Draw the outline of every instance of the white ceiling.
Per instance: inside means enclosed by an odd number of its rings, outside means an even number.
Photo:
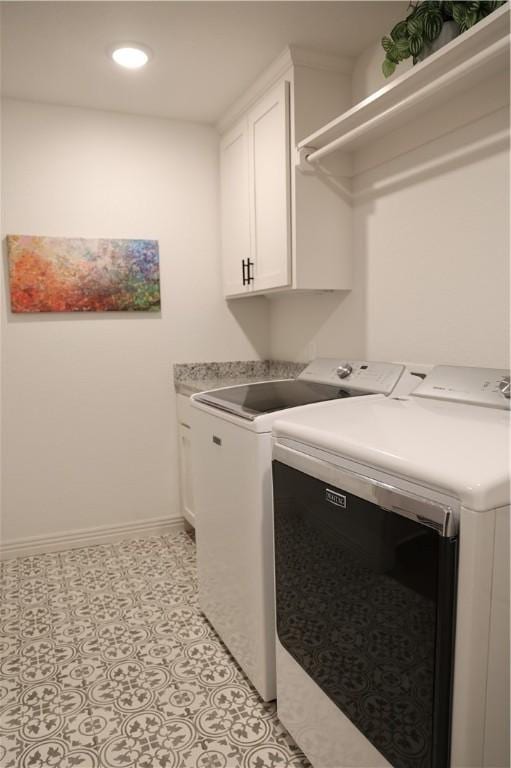
[[[178,2],[2,2],[2,92],[9,97],[206,122],[214,122],[272,60],[289,44],[354,57],[387,31],[403,12],[407,3],[383,0],[324,2],[320,0],[297,2],[250,1],[208,2],[186,0]],[[106,51],[113,43],[134,40],[149,45],[155,56],[142,71],[123,71],[108,58]]]

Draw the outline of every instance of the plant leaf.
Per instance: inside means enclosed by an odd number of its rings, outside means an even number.
[[[431,10],[430,5],[428,2],[424,2],[415,8],[415,11],[414,16],[419,18],[427,14]]]
[[[431,13],[425,16],[424,23],[424,29],[427,34],[426,29],[432,30],[430,29],[432,28],[439,33],[435,36],[438,36],[442,28],[443,24],[443,19],[441,13],[433,11]]]
[[[456,3],[453,12],[453,16],[460,29],[461,33],[471,28],[478,20],[478,14],[476,10],[470,10],[467,3]]]
[[[495,3],[493,2],[481,2],[478,14],[479,19],[485,18],[488,15],[495,10]]]
[[[435,10],[424,16],[424,30],[425,36],[429,42],[433,42],[439,35],[442,29],[443,21],[441,14]]]
[[[383,74],[386,78],[393,74],[396,68],[396,63],[386,57],[383,62],[382,66],[382,70]]]
[[[384,50],[387,53],[393,49],[395,44],[393,40],[389,37],[385,35],[382,39],[381,43]]]
[[[453,4],[452,0],[444,0],[442,7],[443,16],[445,20],[451,20],[452,18],[452,12]]]
[[[423,47],[423,40],[421,37],[413,35],[415,36],[410,36],[409,40],[409,44],[410,52],[414,58],[418,56],[422,51]]]
[[[494,12],[496,10],[503,5],[506,0],[483,0],[480,4],[479,17],[483,18]]]
[[[409,36],[414,35],[421,35],[423,31],[423,16],[412,16],[407,22],[407,28]]]
[[[397,23],[393,28],[390,35],[393,40],[397,42],[398,40],[407,39],[408,35],[407,22],[403,20]]]
[[[468,28],[472,27],[475,23],[480,20],[479,13],[478,11],[472,11],[467,14],[467,20]]]
[[[404,59],[410,57],[410,50],[409,43],[408,39],[401,39],[395,42],[395,46],[400,59]]]
[[[454,2],[452,10],[453,19],[458,25],[461,31],[465,30],[465,25],[466,13],[465,4],[461,2]]]
[[[403,58],[400,53],[396,43],[389,38],[384,38],[385,42],[386,57],[395,63],[399,63]],[[388,40],[391,44],[389,45]],[[383,46],[383,40],[382,43]]]

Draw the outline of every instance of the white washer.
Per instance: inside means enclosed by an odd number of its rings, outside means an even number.
[[[232,387],[194,395],[192,401],[193,452],[192,457],[195,502],[200,606],[264,700],[275,699],[275,641],[271,462],[271,432],[273,421],[283,410],[331,399],[346,401],[355,396],[359,402],[382,398],[393,390],[398,382],[409,392],[419,379],[405,374],[403,365],[360,361],[344,361],[322,358],[310,363],[297,379],[259,383]]]
[[[316,768],[447,768],[509,768],[509,541],[510,467],[509,374],[502,370],[437,366],[409,397],[321,404],[295,414],[283,415],[274,423],[274,492],[277,646],[277,704],[279,717]]]

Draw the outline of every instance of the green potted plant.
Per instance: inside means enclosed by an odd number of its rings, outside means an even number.
[[[382,46],[386,54],[382,66],[383,75],[388,78],[395,70],[398,63],[411,56],[415,64],[470,28],[502,5],[506,0],[482,0],[478,2],[465,1],[461,2],[451,2],[439,0],[419,0],[415,2],[410,2],[407,17],[395,25],[389,35],[382,38]]]

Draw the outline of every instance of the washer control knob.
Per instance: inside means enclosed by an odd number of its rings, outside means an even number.
[[[510,377],[508,376],[502,378],[498,385],[499,390],[503,396],[509,399],[510,397]]]
[[[347,377],[351,374],[353,370],[352,366],[348,363],[343,363],[337,368],[336,372],[338,377],[342,379],[343,379]]]

